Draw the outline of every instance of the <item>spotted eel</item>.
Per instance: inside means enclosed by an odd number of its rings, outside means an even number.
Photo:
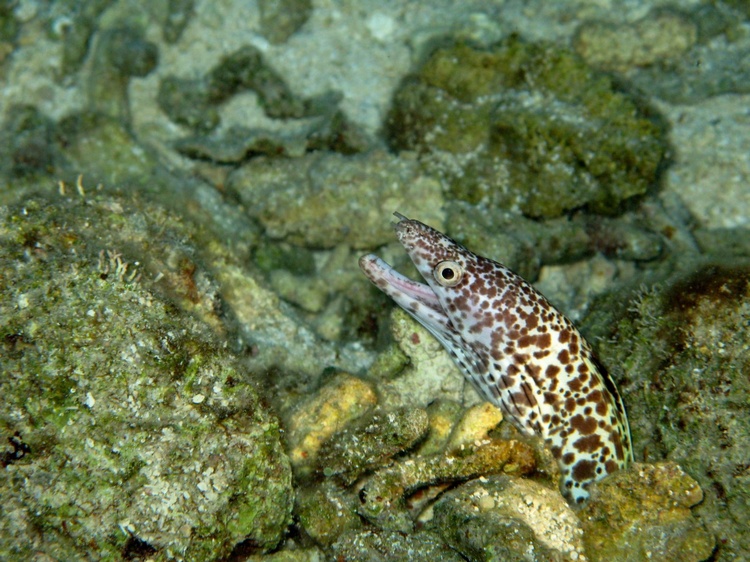
[[[625,466],[633,458],[629,426],[622,400],[612,380],[596,360],[591,348],[571,322],[526,281],[498,262],[476,255],[442,233],[420,222],[395,213],[399,221],[394,225],[397,236],[426,284],[416,282],[402,275],[373,253],[360,257],[359,264],[364,273],[375,285],[424,326],[442,343],[466,377],[483,398],[499,407],[505,416],[524,434],[542,436],[560,466],[560,490],[570,503],[579,504],[589,498],[589,484]]]

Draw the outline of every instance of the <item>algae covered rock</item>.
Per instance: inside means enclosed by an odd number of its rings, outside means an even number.
[[[632,261],[647,261],[654,260],[663,254],[664,244],[661,236],[653,232],[649,225],[633,213],[625,213],[613,218],[579,213],[572,217],[566,216],[540,221],[498,208],[490,208],[458,201],[453,201],[446,205],[447,216],[446,223],[448,235],[476,253],[497,260],[529,281],[535,281],[543,265],[569,263],[599,254],[616,259]]]
[[[489,404],[482,404],[468,410],[462,417],[459,404],[445,402],[430,408],[431,412],[412,406],[390,409],[375,404],[377,399],[376,388],[346,373],[338,373],[295,407],[287,409],[282,415],[298,483],[295,512],[300,531],[319,546],[339,555],[342,550],[349,553],[360,546],[367,550],[379,543],[381,537],[397,531],[404,545],[413,545],[416,551],[446,548],[442,541],[427,540],[432,546],[422,544],[421,525],[430,518],[430,507],[440,493],[452,485],[485,474],[529,475],[537,469],[537,455],[531,446],[514,439],[500,440],[489,435],[501,418],[498,410]],[[367,554],[353,559],[369,559]]]
[[[171,76],[164,79],[161,83],[158,96],[159,105],[174,122],[202,131],[208,131],[217,126],[220,120],[217,106],[239,92],[246,90],[254,90],[258,95],[260,104],[270,116],[283,117],[302,117],[305,113],[305,105],[303,101],[295,97],[279,74],[268,65],[260,51],[253,46],[247,45],[224,57],[205,77],[195,80],[183,79]]]
[[[428,429],[428,417],[425,410],[409,407],[393,411],[376,411],[360,420],[353,426],[337,434],[323,445],[319,461],[325,476],[336,476],[347,485],[354,483],[363,473],[385,464],[396,455],[408,450],[425,435]]]
[[[686,15],[675,10],[653,10],[643,18],[631,24],[614,25],[598,21],[586,22],[579,28],[574,41],[574,48],[588,63],[600,68],[623,71],[634,66],[663,65],[683,55],[697,42],[699,25]]]
[[[461,562],[465,559],[437,537],[434,533],[423,531],[409,535],[391,531],[380,532],[369,530],[351,531],[343,534],[333,546],[333,551],[336,560],[354,560],[362,562],[379,562],[385,560],[409,560],[415,562],[434,562],[438,560],[448,562]]]
[[[390,314],[390,327],[391,335],[396,345],[383,352],[380,356],[381,360],[374,364],[371,371],[371,376],[380,378],[379,387],[385,403],[390,405],[407,404],[420,407],[425,407],[438,398],[443,398],[471,404],[480,400],[474,389],[467,384],[440,343],[422,326],[413,320],[406,312],[399,308],[393,308]]]
[[[391,145],[398,150],[418,150],[425,168],[445,178],[454,197],[474,203],[481,202],[504,208],[517,209],[532,217],[554,217],[585,204],[598,213],[615,213],[622,201],[645,192],[654,183],[666,149],[665,133],[630,97],[617,90],[609,78],[592,69],[570,51],[551,44],[531,44],[512,37],[484,51],[462,43],[437,49],[414,75],[406,79],[395,94],[385,129]]]
[[[687,264],[688,272],[681,271],[650,288],[641,289],[633,299],[624,299],[622,291],[608,295],[595,308],[598,312],[587,319],[588,331],[601,338],[599,348],[604,364],[619,366],[620,385],[631,424],[636,458],[674,461],[703,489],[704,500],[692,510],[717,538],[716,561],[750,558],[750,540],[746,523],[750,518],[750,476],[747,453],[750,447],[750,356],[747,351],[750,335],[750,264],[737,258],[732,264],[711,263]]]
[[[434,507],[435,517],[428,527],[469,560],[502,561],[555,560],[565,561],[586,560],[579,521],[570,507],[556,490],[532,481],[503,475],[476,479],[444,494]]]
[[[128,84],[131,78],[147,76],[158,64],[158,49],[156,45],[146,40],[143,31],[137,28],[119,27],[101,31],[92,58],[93,71],[88,74],[87,92],[89,99],[89,111],[103,114],[130,123],[130,104],[128,94]]]
[[[284,42],[300,28],[310,17],[312,10],[312,0],[260,0],[259,5],[261,16],[261,26],[264,35],[272,44],[280,44]]]
[[[324,444],[336,434],[342,431],[350,424],[368,414],[377,405],[377,396],[371,384],[344,372],[331,376],[321,387],[298,402],[292,407],[285,410],[282,415],[286,422],[287,441],[289,445],[291,461],[297,477],[302,478],[310,474],[318,465],[318,457]]]
[[[2,359],[0,435],[17,440],[16,455],[4,455],[0,481],[3,509],[0,515],[0,559],[124,559],[146,551],[153,560],[222,558],[242,541],[260,552],[277,546],[290,520],[292,504],[291,469],[280,443],[278,424],[259,398],[250,374],[217,335],[223,326],[216,314],[215,290],[209,276],[195,263],[189,292],[182,294],[174,271],[194,251],[184,224],[159,207],[111,195],[66,198],[48,194],[0,209],[0,353]]]
[[[12,106],[0,130],[0,173],[4,179],[2,197],[7,197],[6,183],[12,182],[16,184],[26,180],[32,183],[47,176],[50,172],[62,169],[65,163],[62,153],[53,140],[55,126],[52,120],[45,116],[36,108],[29,106]]]
[[[442,192],[438,182],[423,175],[414,159],[393,157],[384,152],[376,152],[348,157],[336,154],[315,153],[291,160],[256,158],[230,174],[226,184],[247,207],[248,214],[262,225],[270,238],[313,248],[330,248],[343,243],[355,248],[371,248],[393,241],[391,224],[383,218],[398,210],[407,211],[417,205],[426,211],[423,220],[439,226],[442,222]]]
[[[626,469],[592,485],[591,498],[579,513],[585,533],[584,540],[591,560],[604,562],[613,560],[637,562],[641,560],[699,562],[710,558],[716,541],[689,509],[702,501],[703,494],[697,482],[688,476],[675,463],[662,463],[655,465],[637,463]]]
[[[736,2],[702,2],[687,6],[665,5],[653,8],[642,18],[632,22],[610,13],[605,20],[584,21],[579,27],[573,40],[573,47],[588,63],[597,68],[623,73],[631,85],[646,95],[658,98],[672,105],[696,104],[727,94],[747,94],[750,90],[750,38],[745,27],[750,4],[742,0]]]
[[[219,106],[237,94],[246,91],[253,91],[258,97],[259,104],[270,118],[294,119],[317,114],[317,100],[303,99],[293,93],[280,74],[269,65],[260,49],[251,45],[244,45],[221,59],[205,76],[195,79],[187,79],[170,76],[163,79],[160,85],[158,96],[158,102],[161,108],[174,122],[202,132],[210,131],[220,124]]]
[[[487,440],[479,445],[431,455],[418,455],[378,471],[368,480],[359,492],[360,504],[358,511],[363,517],[381,529],[408,532],[413,531],[414,515],[409,512],[407,498],[416,491],[434,485],[449,482],[459,482],[487,474],[503,473],[517,475],[529,475],[536,467],[534,454],[530,446],[515,440]],[[564,502],[561,495],[559,501]]]
[[[300,528],[318,545],[328,547],[337,540],[345,531],[363,528],[363,521],[356,511],[357,500],[352,490],[343,488],[331,479],[327,478],[318,485],[300,487],[296,491],[295,516],[298,520]]]

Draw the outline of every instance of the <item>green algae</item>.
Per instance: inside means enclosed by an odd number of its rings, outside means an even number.
[[[248,45],[223,58],[209,73],[206,80],[206,95],[210,103],[221,103],[237,93],[246,90],[253,90],[258,96],[259,102],[268,116],[278,118],[298,118],[304,116],[306,108],[303,100],[294,96],[279,74],[268,65],[258,49]]]
[[[531,44],[512,37],[484,51],[462,43],[435,50],[413,76],[406,79],[396,93],[385,125],[390,144],[398,150],[417,150],[425,167],[445,179],[453,196],[471,203],[481,202],[503,208],[517,208],[531,217],[553,217],[585,205],[597,213],[613,214],[619,211],[622,201],[645,193],[656,182],[660,165],[667,148],[664,132],[635,101],[617,90],[610,79],[592,69],[569,50],[548,44]]]
[[[113,195],[61,197],[49,194],[26,199],[23,204],[0,208],[0,315],[4,320],[0,336],[4,375],[0,383],[5,406],[0,414],[0,431],[5,435],[19,434],[31,450],[2,470],[3,515],[0,519],[0,557],[21,559],[40,553],[63,559],[79,559],[92,554],[103,559],[121,559],[139,544],[153,550],[153,559],[211,559],[228,555],[237,543],[250,539],[262,551],[276,546],[289,522],[292,505],[290,465],[280,446],[278,424],[264,407],[244,366],[216,336],[210,292],[179,299],[165,255],[191,251],[181,222],[155,205],[133,204]]]
[[[167,43],[173,44],[177,42],[193,16],[195,11],[195,0],[169,0],[167,10],[167,16],[164,22],[163,27],[164,38]]]
[[[247,45],[226,56],[202,78],[194,80],[169,77],[162,80],[159,90],[158,101],[162,110],[175,122],[205,133],[219,124],[218,106],[238,93],[249,90],[255,92],[265,113],[271,118],[299,118],[310,114],[310,110],[315,107],[314,101],[305,100],[294,95],[279,74],[269,66],[257,48]]]
[[[692,510],[718,539],[718,558],[747,558],[750,546],[743,522],[749,515],[746,451],[750,445],[750,424],[747,412],[750,405],[750,386],[747,379],[748,363],[750,271],[745,260],[736,260],[730,264],[688,260],[674,273],[624,299],[622,291],[604,296],[595,308],[600,312],[589,317],[584,324],[593,335],[602,338],[599,350],[605,364],[619,366],[616,372],[629,415],[637,459],[647,454],[649,460],[665,459],[679,463],[683,470],[700,484],[705,499]]]
[[[313,8],[311,0],[260,0],[259,5],[261,16],[261,28],[265,37],[273,44],[282,44],[301,27],[309,19]]]
[[[15,17],[11,4],[4,3],[0,8],[0,44],[5,43],[15,43],[20,27],[18,20]]]
[[[348,530],[363,528],[363,523],[356,511],[357,500],[353,491],[343,488],[332,479],[326,478],[319,486],[302,486],[298,488],[295,507],[295,513],[299,520],[301,526],[304,530],[316,544],[327,547],[336,541]]]
[[[369,375],[377,380],[387,380],[392,378],[402,372],[409,363],[410,359],[401,349],[398,345],[389,345],[386,349],[379,353],[372,364],[369,370]]]
[[[276,270],[282,269],[286,270],[295,275],[311,275],[315,270],[314,255],[309,249],[288,244],[272,244],[265,240],[259,244],[254,253],[254,262],[262,271],[269,272]]]
[[[62,169],[65,165],[65,159],[54,138],[55,125],[52,120],[46,117],[36,108],[29,106],[15,106],[10,109],[0,132],[3,147],[0,151],[0,170],[4,187],[11,181],[32,183]]]
[[[158,96],[158,103],[160,107],[169,117],[174,122],[200,132],[207,132],[217,127],[220,122],[219,109],[209,103],[208,97],[200,81],[183,79],[175,77],[164,77],[160,84]]]

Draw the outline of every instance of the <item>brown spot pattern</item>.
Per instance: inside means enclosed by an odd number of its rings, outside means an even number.
[[[588,497],[587,488],[591,482],[623,467],[633,459],[629,429],[622,400],[612,380],[595,359],[589,346],[569,320],[557,310],[527,282],[501,264],[473,253],[436,230],[420,222],[400,216],[395,228],[399,240],[428,285],[419,285],[404,278],[375,256],[362,257],[359,264],[372,282],[409,312],[443,342],[458,366],[483,397],[500,407],[508,419],[523,433],[541,435],[560,464],[562,493],[572,502],[580,503]],[[465,270],[460,282],[453,287],[445,287],[436,282],[433,271],[437,264],[446,260],[454,261]]]

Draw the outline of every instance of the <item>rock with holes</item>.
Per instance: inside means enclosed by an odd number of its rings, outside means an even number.
[[[750,559],[750,541],[746,521],[750,520],[750,466],[747,459],[750,446],[750,366],[750,262],[745,258],[715,257],[709,263],[692,261],[685,255],[679,255],[679,269],[650,288],[642,287],[629,297],[623,289],[604,296],[586,321],[590,332],[600,339],[602,356],[609,364],[620,365],[626,385],[623,390],[631,417],[636,458],[675,461],[702,489],[704,500],[691,509],[717,538],[716,561]]]
[[[533,481],[503,475],[476,479],[444,494],[434,507],[434,519],[427,525],[465,557],[471,560],[523,561],[528,560],[585,561],[583,532],[576,516],[557,491]]]
[[[640,107],[639,100],[620,91],[609,77],[598,72],[569,50],[553,43],[527,43],[514,35],[484,50],[462,43],[441,47],[432,52],[415,74],[404,79],[394,96],[384,129],[393,149],[418,152],[423,167],[442,178],[455,199],[506,209],[517,209],[527,216],[551,218],[585,205],[599,213],[615,214],[623,200],[642,194],[656,181],[667,146],[665,131],[652,116],[651,109]]]
[[[631,467],[593,485],[591,499],[578,514],[584,530],[584,541],[592,561],[603,562],[614,560],[625,562],[647,560],[667,562],[698,562],[709,559],[714,549],[715,539],[689,509],[703,501],[703,493],[697,482],[674,463],[644,464],[636,463]]]
[[[197,265],[191,270],[189,298],[180,294],[189,281],[169,267],[196,254],[185,226],[158,206],[101,194],[85,197],[28,197],[22,204],[0,208],[0,355],[2,366],[0,381],[0,436],[14,445],[1,453],[0,488],[0,560],[130,559],[137,556],[165,559],[214,560],[228,556],[239,542],[260,552],[276,547],[291,519],[292,497],[291,468],[280,442],[278,424],[259,398],[247,369],[216,335],[220,325],[215,310],[216,290],[209,274]],[[158,267],[163,274],[157,279],[151,267]]]

